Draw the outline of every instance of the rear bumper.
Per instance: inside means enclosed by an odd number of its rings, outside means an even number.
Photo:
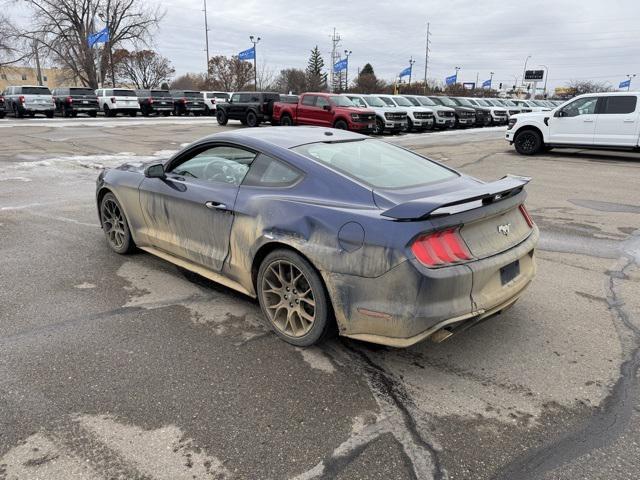
[[[24,104],[18,107],[19,111],[29,113],[38,113],[53,112],[55,108],[53,105],[44,105]]]
[[[535,275],[534,251],[540,233],[535,228],[523,242],[504,252],[475,262],[443,268],[433,269],[425,268],[414,259],[406,261],[379,277],[369,278],[323,272],[323,276],[330,292],[341,335],[366,341],[397,347],[407,347],[427,338],[445,325],[472,319],[477,320],[497,313],[515,302],[524,291]],[[501,279],[500,269],[516,261],[520,263],[520,272],[515,278],[503,285]]]

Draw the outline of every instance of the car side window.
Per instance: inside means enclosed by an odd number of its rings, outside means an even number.
[[[361,98],[357,97],[349,97],[352,102],[357,106],[359,107],[366,108],[366,104],[365,103]]]
[[[329,100],[324,97],[319,97],[321,96],[317,97],[316,104],[315,106],[319,108],[322,108],[330,105]]]
[[[606,114],[627,114],[632,113],[636,110],[637,100],[637,96],[610,96],[608,97],[604,97],[605,103],[603,110],[599,113]]]
[[[305,95],[302,100],[302,105],[308,106],[312,106],[315,105],[316,97],[315,95]]]
[[[224,183],[239,186],[245,177],[255,157],[255,153],[244,149],[228,146],[213,146],[200,151],[189,157],[170,171],[176,175],[204,180],[211,182]]]
[[[231,98],[232,102],[235,103],[239,102],[241,97],[240,94],[233,94]]]
[[[286,187],[294,184],[302,177],[302,173],[296,169],[286,164],[267,155],[260,153],[252,164],[249,172],[245,178],[242,184],[246,186],[277,187]]]
[[[588,97],[586,98],[578,99],[564,107],[562,110],[565,117],[576,117],[574,116],[593,114],[595,110],[598,98],[596,97]]]

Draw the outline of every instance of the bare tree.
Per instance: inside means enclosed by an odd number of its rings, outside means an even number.
[[[123,49],[114,52],[114,62],[117,66],[117,72],[119,77],[126,82],[130,82],[140,89],[146,89],[158,87],[161,83],[169,80],[175,72],[175,70],[168,59],[151,50],[142,50],[131,52]]]
[[[229,57],[220,55],[210,58],[209,63],[209,76],[213,87],[225,91],[237,91],[245,89],[248,84],[253,80],[253,67],[251,63],[239,60],[237,56]]]
[[[258,67],[257,76],[257,80],[258,90],[266,91],[269,90],[273,90],[276,77],[275,73],[273,69],[268,67],[264,60]]]
[[[606,82],[587,81],[581,80],[572,80],[567,84],[568,88],[573,89],[573,95],[578,95],[590,93],[608,92],[613,90],[612,86]]]
[[[20,35],[14,25],[5,14],[0,14],[0,67],[16,64],[26,60],[32,52],[30,48],[21,40]]]
[[[201,74],[186,73],[177,77],[171,82],[170,87],[171,89],[200,90],[209,90],[205,76]]]
[[[290,69],[282,69],[274,83],[274,87],[277,91],[286,93],[291,92],[298,94],[307,91],[307,79],[306,72],[301,69],[292,68]]]
[[[69,70],[83,83],[97,89],[99,78],[105,79],[109,64],[108,48],[91,48],[88,43],[88,35],[102,29],[101,25],[108,20],[109,47],[114,50],[119,46],[132,42],[145,42],[161,19],[163,13],[157,8],[149,7],[144,0],[19,0],[19,2],[30,7],[33,13],[31,21],[22,33],[23,38],[32,40],[37,39],[45,52],[58,63]]]

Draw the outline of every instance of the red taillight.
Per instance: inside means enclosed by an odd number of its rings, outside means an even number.
[[[216,104],[216,100],[214,97],[212,100],[212,105],[215,105]]]
[[[116,102],[116,101],[115,97],[111,97],[110,100],[111,103],[115,104]]]
[[[70,96],[69,95],[66,99],[66,102],[70,104],[73,103],[73,98]]]
[[[473,259],[466,245],[460,236],[459,232],[459,228],[452,228],[421,236],[416,239],[411,246],[411,250],[418,260],[424,265],[430,267],[461,263]]]
[[[148,100],[149,104],[153,104],[153,98],[149,98]]]
[[[532,218],[528,212],[524,204],[519,205],[519,209],[525,219],[525,220],[530,228],[533,228],[534,224],[534,222]]]
[[[182,98],[181,101],[182,104],[186,104],[187,103],[187,99],[186,98]]]
[[[19,96],[18,100],[20,103],[24,103],[25,101],[25,97],[23,96]]]

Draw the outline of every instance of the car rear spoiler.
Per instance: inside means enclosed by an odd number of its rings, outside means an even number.
[[[381,215],[395,220],[404,221],[425,219],[433,215],[449,214],[454,212],[435,212],[441,209],[473,202],[477,202],[481,205],[491,203],[518,194],[531,179],[527,177],[508,175],[494,182],[480,184],[475,187],[434,196],[416,199],[397,205],[381,213]]]

